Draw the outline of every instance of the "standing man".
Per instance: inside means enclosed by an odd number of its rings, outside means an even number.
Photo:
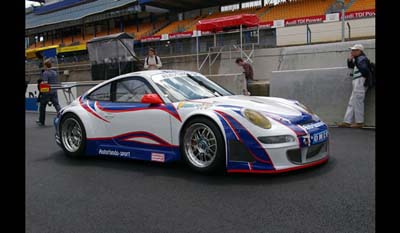
[[[57,90],[55,90],[51,89],[50,92],[46,93],[42,93],[40,100],[39,115],[39,119],[36,123],[40,126],[44,126],[45,125],[45,121],[46,107],[49,101],[51,101],[57,112],[59,112],[61,108],[58,102]],[[54,84],[59,84],[57,72],[53,69],[51,69],[52,65],[50,59],[48,59],[44,62],[44,66],[45,70],[43,73],[43,79],[42,83],[46,83],[51,85]]]
[[[157,56],[154,48],[150,48],[148,52],[148,56],[145,58],[144,65],[144,69],[148,70],[152,70],[159,69],[163,66],[162,65],[160,58]]]
[[[246,95],[250,95],[249,91],[248,93],[249,85],[254,79],[253,69],[251,65],[248,63],[244,62],[242,58],[237,58],[235,62],[237,65],[241,66],[244,70],[245,77],[246,81],[246,89],[243,89],[243,94]]]
[[[364,125],[364,102],[365,96],[367,89],[367,85],[365,85],[366,78],[370,77],[369,61],[364,52],[364,48],[362,44],[357,44],[350,48],[351,52],[347,60],[347,64],[350,69],[353,69],[352,75],[352,83],[353,89],[344,118],[344,122],[338,124],[339,128],[340,127],[362,128]],[[353,120],[353,115],[354,117],[355,123],[352,124]]]

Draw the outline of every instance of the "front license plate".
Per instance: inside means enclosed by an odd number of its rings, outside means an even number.
[[[310,136],[311,142],[311,144],[316,144],[326,141],[328,137],[328,130],[325,130],[314,134]]]

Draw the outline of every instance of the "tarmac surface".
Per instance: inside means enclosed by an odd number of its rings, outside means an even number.
[[[158,163],[112,158],[94,158],[72,159],[67,157],[54,141],[54,129],[52,122],[54,115],[48,113],[45,127],[38,127],[35,122],[38,117],[37,113],[26,113],[26,232],[39,233],[85,233],[180,232],[251,232],[288,233],[375,232],[375,130],[330,128],[330,161],[323,165],[299,171],[276,175],[260,174],[224,174],[208,176],[195,173],[182,163],[162,164]]]

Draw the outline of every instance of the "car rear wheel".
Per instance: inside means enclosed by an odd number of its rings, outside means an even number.
[[[206,173],[219,171],[223,167],[225,160],[225,146],[223,136],[218,127],[214,122],[206,118],[197,118],[190,121],[185,128],[181,140],[181,150],[184,158],[191,168],[197,171]]]
[[[86,143],[86,135],[85,130],[82,123],[78,117],[71,114],[64,117],[61,122],[60,127],[61,146],[68,156],[73,157],[78,157],[83,155]]]

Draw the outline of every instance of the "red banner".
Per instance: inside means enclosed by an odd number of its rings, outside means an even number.
[[[201,35],[209,35],[214,33],[210,31],[201,31]]]
[[[157,35],[155,36],[151,36],[143,37],[139,40],[141,40],[141,42],[146,42],[157,41],[161,40],[161,35]]]
[[[346,12],[345,15],[345,19],[354,19],[368,17],[374,17],[375,15],[375,9],[370,9],[368,10],[356,11],[350,12]],[[341,13],[340,16],[341,18]]]
[[[321,23],[326,20],[326,15],[319,15],[321,16],[317,16],[305,17],[299,18],[285,19],[285,26],[299,25],[304,24]],[[374,17],[375,15],[375,9],[369,9],[367,10],[356,11],[350,12],[346,12],[345,15],[345,19],[355,19],[367,17]],[[271,22],[261,22],[261,25],[269,23],[273,23]],[[339,19],[341,16],[341,14],[339,14]]]
[[[317,16],[305,17],[299,18],[285,19],[285,26],[289,26],[303,24],[321,23],[325,20],[325,15],[320,15],[322,16]]]
[[[183,32],[173,33],[169,34],[169,39],[183,38],[188,37],[192,37],[193,33],[193,31],[185,31],[187,32]]]
[[[273,25],[273,21],[269,21],[265,22],[260,22],[260,23],[259,27],[262,28],[271,28]]]

